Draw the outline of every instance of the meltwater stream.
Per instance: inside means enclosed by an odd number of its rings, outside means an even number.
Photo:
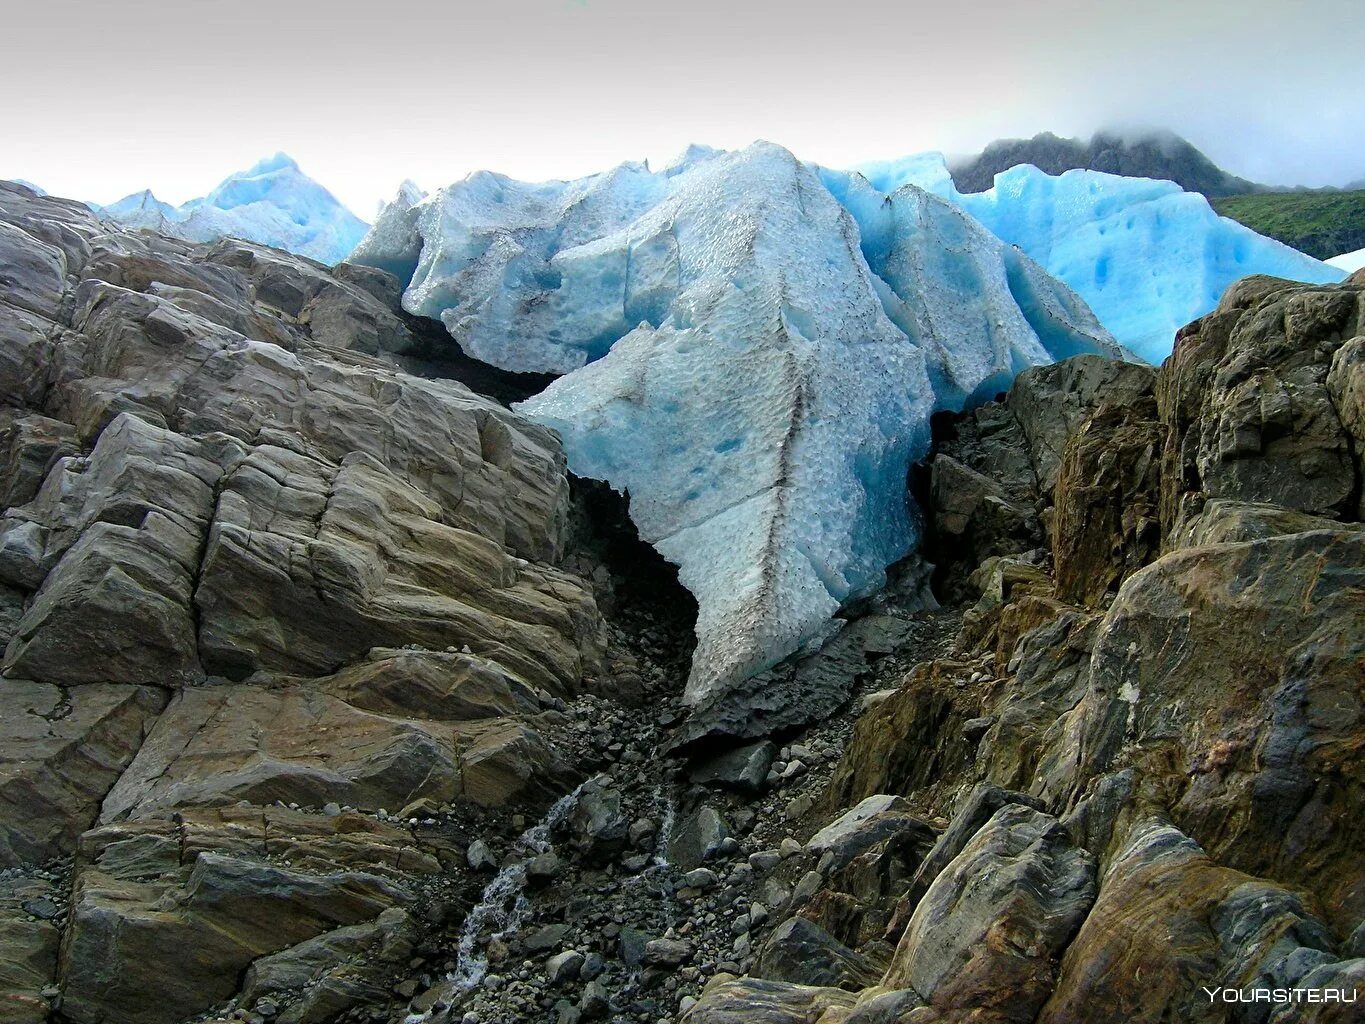
[[[502,867],[481,893],[480,901],[467,915],[461,932],[455,968],[448,976],[452,996],[467,992],[479,985],[487,973],[487,958],[479,939],[486,932],[498,939],[513,934],[524,924],[532,909],[525,895],[527,862],[532,858],[551,849],[550,836],[572,811],[583,787],[581,783],[577,788],[559,799],[541,820],[521,834],[513,843]],[[417,1024],[429,1020],[432,1011],[419,1014],[409,1014],[404,1024]]]

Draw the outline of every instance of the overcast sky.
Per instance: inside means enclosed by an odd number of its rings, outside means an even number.
[[[145,186],[174,203],[203,194],[227,174],[281,149],[367,220],[405,176],[430,189],[484,167],[531,179],[579,176],[631,158],[664,162],[691,141],[732,148],[763,137],[832,167],[933,149],[966,153],[997,137],[1051,131],[1075,136],[1106,126],[1166,126],[1188,137],[1228,170],[1272,184],[1342,184],[1365,174],[1365,0],[979,0],[925,4],[884,0],[505,0],[378,3],[374,0],[45,0],[8,6],[1,19],[0,75],[7,113],[0,141],[0,178],[26,177],[54,193],[106,203]]]

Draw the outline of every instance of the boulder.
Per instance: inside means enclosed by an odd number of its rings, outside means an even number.
[[[1137,821],[1127,834],[1101,882],[1095,906],[1063,957],[1058,985],[1038,1018],[1040,1024],[1059,1024],[1079,1019],[1094,1023],[1224,1020],[1225,1008],[1211,1003],[1205,988],[1298,987],[1312,968],[1333,959],[1330,933],[1295,893],[1216,864],[1192,841],[1167,822],[1152,818]],[[1267,1020],[1272,1007],[1265,1005],[1246,1020]]]
[[[929,514],[934,518],[936,543],[949,548],[968,565],[974,565],[993,555],[1015,554],[1036,547],[1041,540],[1041,531],[1036,513],[1032,506],[1012,498],[994,479],[963,464],[945,453],[932,460],[931,470]]]
[[[684,872],[703,865],[718,854],[722,843],[730,834],[729,827],[725,820],[716,809],[709,805],[703,804],[686,816],[673,833],[667,853],[669,863]]]
[[[481,806],[496,807],[517,804],[540,810],[547,807],[581,780],[581,773],[565,761],[561,754],[533,727],[514,719],[489,719],[459,729],[460,755],[460,790],[463,796]]]
[[[855,995],[835,988],[803,986],[782,982],[720,974],[708,983],[696,1005],[682,1016],[680,1024],[814,1024],[828,1009],[851,1007],[855,1001]]]
[[[888,932],[892,940],[899,940],[909,919],[930,887],[945,869],[957,858],[985,824],[1001,809],[1013,805],[1043,811],[1041,802],[1024,794],[1007,790],[990,783],[982,783],[973,788],[919,865],[905,893],[897,904],[896,913]]]
[[[1059,821],[1032,808],[1010,803],[999,809],[929,887],[911,918],[882,984],[891,988],[911,988],[938,1010],[990,1009],[1000,1021],[1031,1022],[1051,991],[1060,957],[1087,914],[1095,897],[1095,868],[1092,856],[1074,847]]]
[[[756,977],[808,986],[828,987],[858,990],[875,983],[881,977],[881,967],[840,942],[815,923],[800,915],[788,919],[774,929],[760,949],[753,968]]]
[[[414,923],[406,911],[395,906],[360,924],[339,927],[254,961],[244,975],[240,994],[243,1004],[250,1007],[263,999],[294,995],[324,979],[326,994],[310,993],[304,1007],[291,1007],[290,1016],[300,1021],[323,1020],[323,1004],[334,1016],[357,1004],[381,1002],[387,998],[387,986],[382,985],[385,974],[399,970],[413,954],[416,931]]]
[[[629,823],[623,811],[622,792],[610,785],[609,777],[600,776],[590,780],[582,786],[567,821],[575,848],[592,860],[606,860],[624,848],[628,837]]]
[[[752,794],[759,792],[764,786],[769,767],[777,754],[777,745],[768,740],[762,740],[734,748],[701,760],[689,769],[689,777],[693,782],[705,785],[729,788]]]

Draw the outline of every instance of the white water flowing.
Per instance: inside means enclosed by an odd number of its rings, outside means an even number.
[[[581,785],[559,799],[541,820],[521,834],[511,845],[503,866],[483,890],[479,902],[468,914],[462,928],[455,968],[447,977],[455,993],[467,992],[479,985],[487,974],[487,956],[478,939],[487,931],[495,938],[502,938],[515,933],[524,923],[531,911],[531,906],[525,895],[527,861],[551,848],[550,835],[565,819],[574,807],[582,789]],[[429,1013],[408,1015],[404,1024],[420,1024],[430,1018]]]

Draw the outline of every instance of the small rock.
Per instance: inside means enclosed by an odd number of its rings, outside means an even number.
[[[690,887],[698,889],[708,889],[714,887],[718,881],[718,877],[715,872],[708,868],[701,867],[688,872],[683,877],[685,884]]]
[[[765,850],[749,854],[748,863],[755,871],[764,872],[770,871],[780,863],[782,856],[778,850]]]
[[[577,978],[580,970],[585,961],[585,957],[577,951],[570,949],[553,956],[546,962],[546,977],[551,985],[562,985]]]
[[[794,903],[801,903],[808,899],[822,888],[824,880],[821,874],[817,871],[812,870],[807,872],[799,881],[791,897]]]
[[[601,975],[605,969],[606,963],[603,957],[598,952],[590,952],[586,956],[579,970],[580,980],[591,981]]]
[[[644,962],[652,966],[676,967],[690,960],[693,952],[691,944],[682,940],[660,938],[648,942],[644,948]]]
[[[477,871],[494,870],[497,866],[497,862],[488,846],[481,838],[471,843],[466,852],[466,858],[470,868]]]
[[[599,980],[590,981],[584,988],[578,1005],[584,1020],[594,1020],[604,1018],[610,1009],[609,994],[605,987]]]
[[[527,876],[531,881],[543,883],[553,879],[562,873],[563,865],[559,857],[552,850],[540,854],[533,858],[527,863],[526,870]]]
[[[784,815],[787,820],[792,820],[802,817],[814,807],[814,798],[809,794],[803,794],[788,802],[784,810]]]
[[[798,855],[803,852],[803,845],[792,837],[785,837],[779,845],[779,854],[782,859],[786,859],[793,856]]]

